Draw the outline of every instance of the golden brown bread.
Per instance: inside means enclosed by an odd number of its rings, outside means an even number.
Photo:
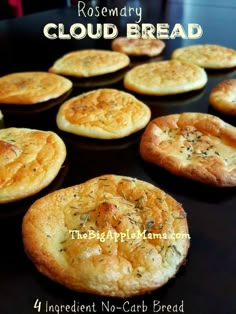
[[[192,63],[204,68],[217,69],[232,68],[236,66],[236,51],[232,49],[223,46],[210,44],[204,44],[202,45],[192,45],[179,48],[175,49],[172,54],[171,59],[177,59],[183,61]]]
[[[0,103],[4,104],[25,105],[30,105],[50,100],[61,96],[72,88],[72,82],[64,77],[54,74],[46,72],[20,72],[6,75],[0,78]]]
[[[53,192],[35,202],[24,217],[22,229],[24,246],[26,252],[39,271],[53,280],[73,290],[106,296],[121,297],[127,297],[148,292],[161,286],[174,276],[185,259],[189,248],[189,236],[186,215],[181,205],[166,193],[149,183],[129,177],[113,175],[103,175],[80,184]]]
[[[32,195],[38,192],[51,183],[58,173],[66,157],[66,149],[64,144],[60,137],[53,132],[21,128],[8,128],[0,130],[0,203],[6,203],[15,201]]]
[[[149,38],[145,39],[144,38],[132,39],[125,37],[116,37],[112,42],[112,50],[124,53],[130,56],[147,56],[151,57],[158,56],[164,50],[165,46],[165,44],[163,40]]]
[[[216,85],[212,90],[209,97],[209,102],[213,108],[214,107],[217,110],[226,114],[232,115],[236,115],[236,79],[229,79],[221,82]]]
[[[115,139],[124,137],[140,130],[146,126],[149,121],[151,116],[151,112],[148,106],[147,106],[132,95],[128,93],[114,89],[104,88],[88,92],[72,98],[63,103],[58,112],[56,121],[59,128],[64,131],[87,137],[103,139]]]
[[[91,49],[85,49],[71,52],[66,54],[57,60],[55,62],[49,70],[51,72],[60,74],[68,76],[81,77],[91,77],[105,74],[114,72],[124,68],[128,66],[130,62],[129,57],[123,53],[105,50]]]
[[[139,93],[148,95],[159,96],[175,94],[182,93],[203,88],[207,81],[207,76],[205,70],[193,64],[191,64],[177,60],[168,60],[164,61],[148,63],[137,66],[127,72],[124,78],[124,85],[126,89]]]
[[[147,161],[158,165],[166,169],[176,175],[199,181],[203,183],[221,187],[236,186],[236,128],[226,123],[219,118],[208,114],[200,113],[183,113],[159,117],[151,121],[147,127],[142,137],[140,145],[140,152],[142,157]]]

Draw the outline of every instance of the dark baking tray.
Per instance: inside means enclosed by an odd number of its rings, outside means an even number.
[[[236,214],[235,210],[236,206],[235,188],[215,188],[174,176],[156,166],[144,162],[139,156],[139,142],[142,131],[121,140],[104,141],[82,138],[59,131],[56,126],[55,117],[61,101],[55,103],[45,104],[31,110],[20,110],[14,106],[9,109],[2,107],[5,126],[29,127],[56,131],[63,139],[67,145],[68,155],[61,172],[51,185],[37,195],[23,201],[0,206],[0,228],[1,248],[0,271],[0,314],[11,314],[49,313],[49,304],[54,308],[54,314],[60,305],[77,305],[76,313],[126,313],[165,313],[176,312],[176,305],[184,305],[184,314],[229,314],[236,313],[236,293],[235,282],[236,260],[236,234],[235,230]],[[108,173],[127,175],[148,181],[165,190],[181,203],[187,212],[191,238],[191,245],[186,266],[182,267],[174,279],[163,287],[149,294],[127,299],[117,299],[73,292],[51,281],[40,274],[26,256],[22,247],[21,227],[22,217],[33,201],[53,190],[80,183],[95,176]],[[0,75],[18,71],[47,70],[56,58],[69,51],[86,48],[110,49],[111,41],[102,39],[94,40],[86,38],[82,40],[47,40],[42,33],[43,26],[49,22],[64,23],[66,27],[74,23],[101,23],[112,22],[119,26],[120,34],[124,34],[124,26],[133,20],[129,18],[78,18],[75,7],[61,9],[57,9],[15,19],[0,22]],[[166,49],[159,59],[168,59],[172,51],[177,47],[197,43],[215,43],[236,49],[235,35],[236,7],[234,1],[184,1],[148,1],[97,1],[95,5],[106,6],[143,6],[143,23],[169,23],[171,28],[176,22],[186,26],[189,23],[199,23],[205,32],[199,40],[166,40]],[[188,111],[208,112],[216,115],[235,126],[235,118],[220,114],[208,106],[208,97],[213,85],[226,78],[236,78],[235,69],[221,71],[208,71],[209,82],[203,90],[180,95],[165,97],[156,97],[136,96],[150,106],[153,118],[160,115]],[[76,80],[74,89],[69,97],[98,87],[107,86],[123,90],[122,71],[114,75],[86,80]],[[146,58],[132,58],[132,66],[140,63],[153,61]],[[73,313],[71,309],[59,313]],[[156,304],[163,305],[162,311]],[[40,310],[33,305],[41,305]]]

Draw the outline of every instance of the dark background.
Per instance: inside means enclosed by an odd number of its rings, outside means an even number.
[[[164,305],[180,304],[183,299],[185,314],[229,314],[236,313],[236,290],[235,282],[236,260],[236,235],[235,231],[236,215],[235,210],[236,206],[235,188],[215,188],[173,176],[156,166],[145,163],[139,156],[139,143],[141,132],[120,140],[102,141],[82,138],[59,131],[56,126],[55,118],[60,102],[35,106],[31,110],[1,107],[4,114],[4,126],[28,127],[56,131],[66,143],[68,154],[65,164],[55,181],[47,188],[33,197],[13,204],[0,205],[0,231],[1,247],[0,270],[0,314],[24,314],[39,313],[33,308],[37,299],[42,302],[41,313],[46,313],[45,306],[47,301],[51,304],[72,304],[74,300],[85,305],[95,302],[97,310],[101,313],[101,301],[105,301],[120,307],[126,300],[103,298],[97,296],[77,293],[70,291],[40,275],[24,253],[21,234],[21,224],[23,215],[33,201],[49,192],[59,188],[80,183],[95,176],[110,173],[133,176],[150,182],[163,189],[181,203],[187,212],[191,238],[191,246],[186,266],[181,268],[176,277],[163,287],[149,294],[128,299],[130,303],[138,305],[144,302],[148,307],[147,313],[153,313],[152,306],[154,300],[159,300]],[[21,71],[47,70],[57,58],[69,51],[85,48],[110,49],[111,42],[107,40],[92,40],[88,38],[82,40],[48,40],[42,33],[43,26],[50,22],[64,24],[67,30],[72,23],[97,23],[112,22],[118,26],[121,34],[125,33],[125,24],[134,22],[134,18],[97,18],[79,19],[75,7],[63,9],[60,8],[27,15],[23,18],[0,21],[0,75]],[[235,30],[236,14],[236,1],[191,1],[152,1],[92,1],[96,5],[112,7],[117,6],[143,6],[143,22],[155,23],[168,22],[171,29],[176,22],[185,26],[189,23],[199,23],[203,29],[203,36],[198,40],[166,40],[166,48],[163,54],[154,60],[168,59],[175,48],[191,44],[206,43],[220,44],[236,50]],[[216,71],[207,71],[209,81],[203,90],[175,96],[155,97],[136,96],[150,106],[153,118],[160,115],[188,111],[207,112],[216,115],[235,126],[235,118],[218,113],[209,107],[208,99],[211,89],[222,80],[236,77],[235,69]],[[84,80],[76,80],[71,96],[102,86],[123,89],[121,72],[108,77],[108,82],[100,78]],[[131,66],[145,62],[154,61],[146,58],[132,58]],[[117,308],[116,313],[123,312]]]

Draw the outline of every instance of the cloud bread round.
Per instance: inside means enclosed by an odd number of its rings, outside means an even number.
[[[212,106],[213,107],[217,110],[226,114],[235,115],[236,115],[236,79],[229,79],[221,82],[214,87],[211,92],[209,97],[209,101]]]
[[[166,193],[149,183],[129,177],[112,175],[104,175],[90,180],[84,183],[51,193],[35,202],[26,214],[23,220],[23,240],[26,253],[37,267],[39,271],[53,280],[73,290],[107,296],[122,297],[127,297],[148,292],[161,286],[174,276],[185,259],[189,248],[189,237],[186,216],[182,206]]]
[[[150,120],[151,114],[149,107],[147,106],[132,95],[128,93],[114,89],[100,89],[91,91],[70,99],[63,104],[61,106],[58,112],[56,121],[59,129],[82,136],[103,139],[113,139],[125,137],[145,127]]]
[[[177,49],[173,51],[171,58],[180,60],[192,63],[204,68],[214,69],[218,69],[231,68],[236,66],[236,51],[232,49],[225,47],[217,45],[207,44],[202,45],[194,45],[182,47]]]
[[[60,74],[68,76],[81,77],[90,77],[97,76],[114,72],[124,68],[129,65],[130,61],[129,57],[123,53],[105,50],[88,49],[84,50],[74,51],[66,54],[57,60],[49,70],[51,72]]]
[[[60,137],[54,133],[49,131],[44,131],[22,128],[8,128],[0,130],[0,203],[6,203],[15,201],[32,195],[38,192],[51,183],[58,173],[66,157],[66,149],[64,144]]]
[[[21,72],[17,73],[14,73],[3,76],[0,79],[0,103],[4,104],[25,105],[29,105],[38,103],[50,100],[61,96],[72,88],[72,82],[64,77],[52,73],[44,72]]]
[[[164,41],[157,39],[146,38],[148,39],[141,38],[135,39],[130,39],[126,37],[118,37],[112,41],[112,50],[121,52],[126,54],[130,56],[147,56],[151,57],[159,55],[163,50],[165,48],[165,44]]]
[[[155,62],[141,65],[134,68],[127,72],[124,79],[124,84],[125,88],[134,92],[144,94],[158,96],[182,93],[203,88],[207,81],[207,76],[204,70],[198,66],[177,60],[166,60],[168,61]]]
[[[183,113],[159,117],[151,121],[147,127],[142,137],[140,144],[140,152],[142,157],[147,161],[159,165],[174,174],[215,186],[224,187],[236,186],[236,128],[217,117],[208,114],[200,113]]]

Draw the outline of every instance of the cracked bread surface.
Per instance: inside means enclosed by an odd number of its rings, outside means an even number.
[[[209,96],[209,102],[213,108],[225,114],[234,115],[236,115],[236,79],[229,79],[220,82],[213,88]]]
[[[172,54],[171,59],[176,59],[192,63],[204,68],[209,69],[223,69],[232,68],[236,66],[236,51],[230,48],[218,45],[210,44],[204,44],[202,45],[192,45],[179,48],[175,49]]]
[[[72,88],[72,82],[68,79],[56,74],[45,72],[19,72],[10,74],[0,77],[0,103],[4,104],[21,105],[31,105],[43,102],[60,97],[67,92]]]
[[[165,47],[165,42],[161,40],[149,38],[145,39],[144,38],[132,39],[125,37],[118,37],[112,41],[112,50],[124,53],[128,55],[129,56],[145,56],[152,57],[157,56],[161,54]]]
[[[121,297],[127,297],[145,293],[160,287],[176,274],[180,266],[184,263],[189,247],[190,238],[182,235],[188,235],[188,227],[185,211],[179,203],[163,191],[151,184],[134,178],[109,174],[94,178],[80,184],[53,192],[35,202],[24,217],[22,229],[25,251],[40,272],[57,282],[73,290],[106,296]],[[126,234],[122,241],[121,234]],[[117,234],[121,236],[115,241]],[[106,238],[101,240],[102,234]],[[73,230],[75,236],[71,236]],[[177,233],[179,237],[175,237]]]
[[[56,121],[59,129],[67,132],[86,137],[102,139],[113,139],[122,138],[138,131],[144,128],[150,120],[151,116],[151,111],[148,106],[129,93],[113,89],[104,88],[88,92],[72,98],[61,105],[57,114]]]
[[[64,143],[60,137],[55,133],[50,131],[45,131],[23,128],[12,128],[0,129],[0,203],[6,203],[15,201],[32,195],[38,192],[50,184],[59,172],[66,156],[66,148]]]
[[[193,64],[192,64],[177,60],[165,60],[167,61],[154,62],[140,65],[135,67],[126,73],[124,80],[124,86],[127,90],[142,94],[156,96],[162,96],[167,95],[178,94],[200,89],[204,87],[207,82],[207,76],[205,70]]]
[[[160,117],[153,120],[149,123],[142,136],[140,144],[140,153],[143,159],[162,167],[176,175],[186,177],[203,183],[221,187],[228,187],[236,185],[236,128],[217,117],[209,114],[201,113],[187,113],[175,114]]]
[[[128,56],[120,52],[111,51],[107,50],[91,49],[85,49],[83,50],[73,51],[66,54],[61,57],[55,61],[53,65],[49,68],[49,72],[50,72],[67,76],[78,77],[90,77],[102,75],[115,72],[128,66],[130,62],[130,60]]]

